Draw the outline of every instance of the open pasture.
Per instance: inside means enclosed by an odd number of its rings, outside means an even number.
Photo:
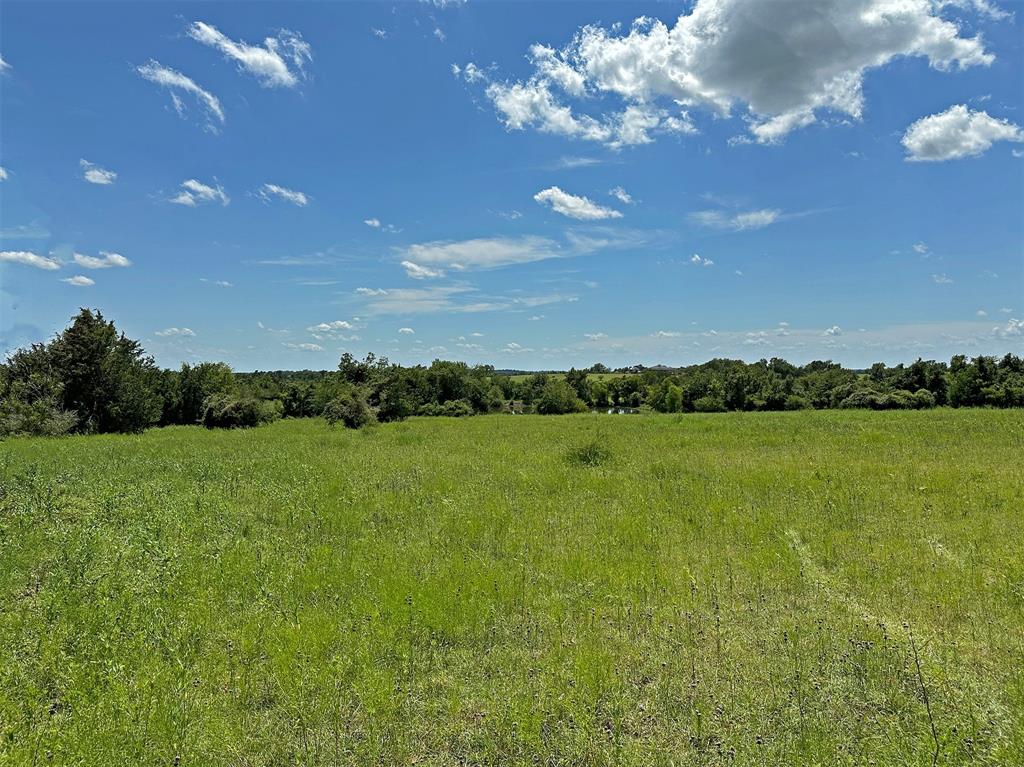
[[[305,419],[234,432],[175,426],[134,435],[0,441],[0,764],[319,765],[353,764],[762,765],[802,764],[1005,765],[1024,763],[1024,411],[940,410],[925,412],[848,411],[712,415],[419,418],[353,432]]]

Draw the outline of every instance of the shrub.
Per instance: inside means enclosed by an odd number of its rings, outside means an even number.
[[[332,426],[340,422],[346,428],[359,429],[377,420],[375,415],[360,392],[353,390],[339,395],[328,403],[323,414],[328,424]]]
[[[572,448],[567,452],[566,457],[569,463],[574,465],[588,467],[594,467],[609,461],[613,453],[597,438],[585,444]]]
[[[713,395],[708,395],[696,399],[693,404],[695,411],[700,413],[723,412],[726,410],[725,403],[721,397]]]
[[[931,408],[936,406],[936,397],[932,392],[926,389],[918,389],[913,395],[914,407],[921,409]]]
[[[57,436],[69,433],[77,424],[77,416],[74,412],[61,410],[52,400],[39,400],[29,403],[12,396],[0,400],[0,437],[23,435],[30,436]]]
[[[784,409],[788,411],[793,411],[797,410],[808,409],[812,407],[811,403],[807,398],[794,394],[786,397],[784,405]]]
[[[868,390],[859,390],[852,393],[846,397],[839,403],[839,407],[844,409],[863,408],[880,409],[882,404],[879,393]]]
[[[556,379],[552,378],[545,383],[535,404],[537,413],[548,415],[583,412],[587,410],[586,404],[578,398],[576,391],[563,379]]]
[[[262,400],[252,397],[240,397],[225,393],[210,395],[204,402],[202,423],[208,428],[240,428],[253,427],[279,419],[283,411],[283,404],[278,400]]]

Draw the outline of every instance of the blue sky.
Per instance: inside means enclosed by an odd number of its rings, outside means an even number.
[[[238,369],[333,368],[342,351],[380,353],[405,364],[445,357],[517,368],[700,362],[713,357],[832,359],[851,365],[1024,351],[1024,62],[1019,5],[999,0],[856,0],[521,4],[471,1],[439,3],[4,3],[0,11],[0,346],[8,350],[53,335],[81,305],[99,308],[164,364],[223,359]]]

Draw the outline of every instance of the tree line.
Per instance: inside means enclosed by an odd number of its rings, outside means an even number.
[[[352,428],[419,415],[456,417],[498,412],[559,414],[625,407],[677,413],[845,408],[918,409],[937,407],[1024,407],[1024,360],[1010,353],[1001,358],[954,356],[949,363],[919,360],[909,365],[877,363],[866,370],[852,370],[830,361],[815,361],[799,367],[779,358],[752,363],[723,359],[676,369],[661,368],[611,375],[601,363],[584,370],[515,376],[500,373],[491,366],[436,360],[431,365],[401,366],[369,353],[362,361],[347,353],[342,355],[337,370],[236,373],[224,362],[185,363],[177,370],[159,369],[137,341],[128,338],[98,311],[83,309],[54,340],[17,350],[0,366],[0,436],[21,434],[50,435],[77,433],[137,432],[153,426],[199,423],[211,428],[256,426],[284,417],[318,417]]]

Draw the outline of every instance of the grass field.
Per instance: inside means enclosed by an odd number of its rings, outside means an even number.
[[[587,378],[590,382],[603,381],[607,381],[623,377],[627,374],[621,373],[588,373]],[[508,377],[517,382],[522,382],[532,378],[534,374],[516,374]]]
[[[246,432],[177,427],[130,435],[0,442],[0,764],[86,765],[468,765],[834,765],[1024,765],[1024,411],[941,410],[924,412],[803,412],[779,414],[433,418],[349,432],[314,421],[288,421]]]

